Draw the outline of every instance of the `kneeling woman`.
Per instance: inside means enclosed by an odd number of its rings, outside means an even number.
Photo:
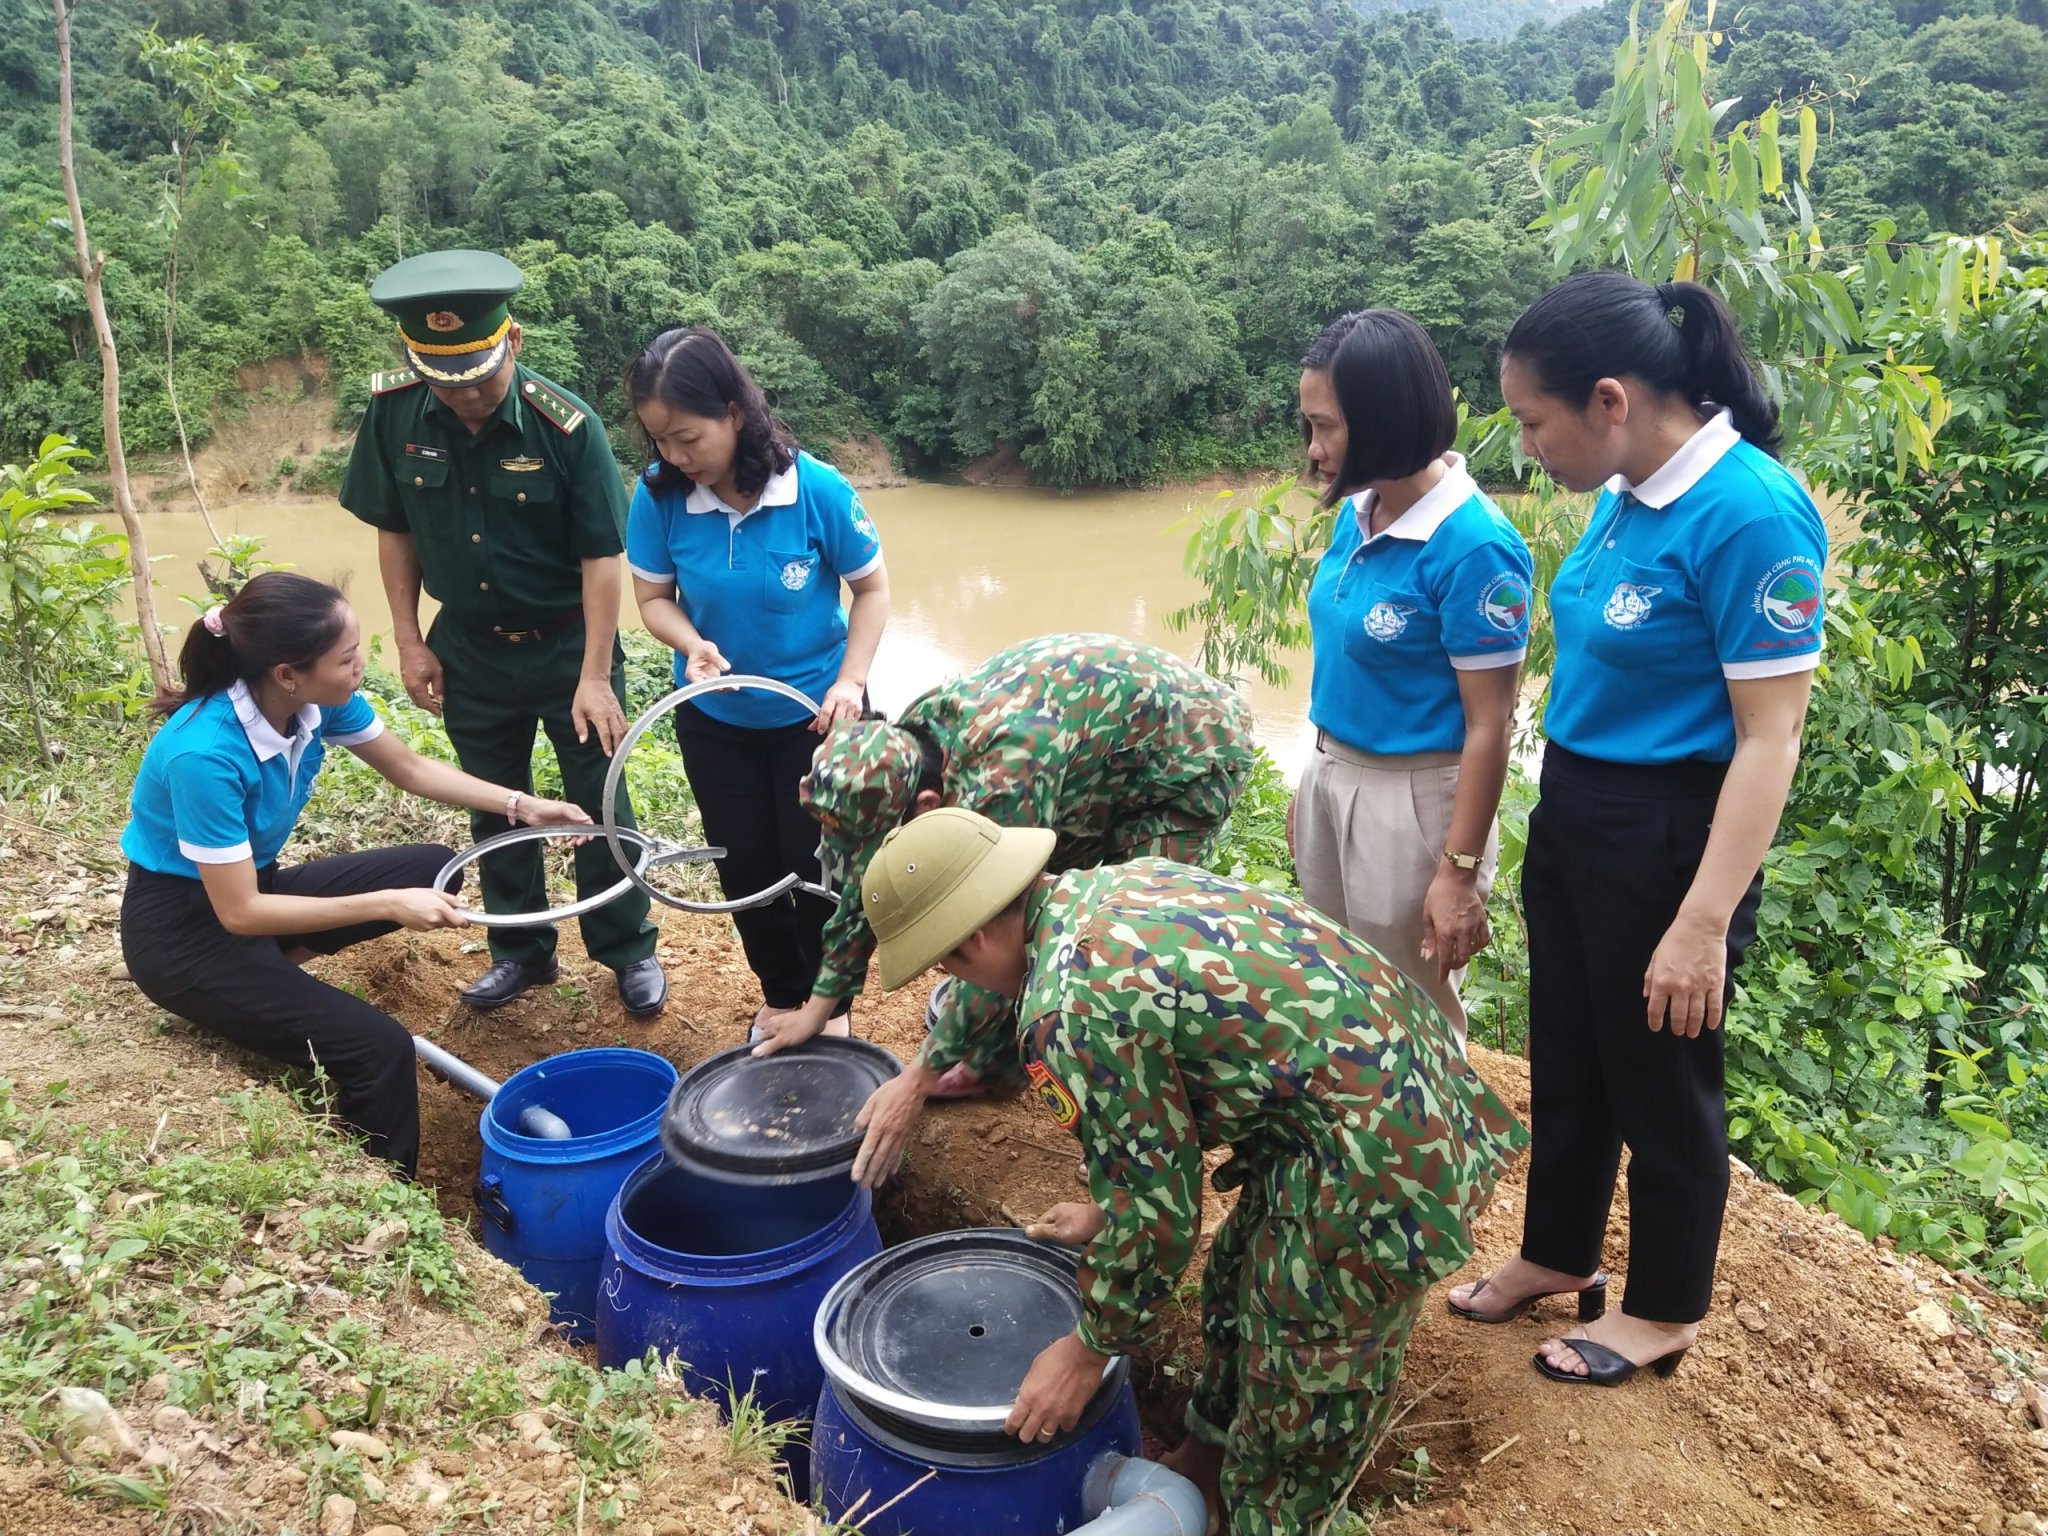
[[[367,1138],[369,1150],[413,1174],[418,1156],[419,1117],[412,1037],[404,1025],[363,1001],[300,971],[303,960],[395,930],[460,926],[467,920],[459,900],[430,886],[452,852],[436,844],[411,845],[277,866],[278,855],[309,798],[328,744],[346,746],[397,787],[453,806],[507,813],[514,822],[589,824],[580,807],[512,792],[415,753],[384,729],[359,689],[363,668],[358,620],[340,590],[293,572],[267,572],[191,627],[180,654],[184,688],[155,702],[168,717],[143,756],[121,845],[131,862],[121,921],[124,959],[136,983],[154,1003],[248,1049],[295,1066],[319,1065],[334,1086],[338,1115]]]

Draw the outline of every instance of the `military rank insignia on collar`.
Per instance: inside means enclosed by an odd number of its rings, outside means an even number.
[[[518,457],[500,460],[500,467],[505,470],[515,472],[535,472],[545,468],[545,460],[527,456]]]
[[[405,451],[408,456],[435,461],[445,461],[448,457],[447,451],[430,446],[408,442],[405,446]]]
[[[1027,1075],[1039,1098],[1052,1113],[1061,1129],[1073,1130],[1079,1118],[1078,1106],[1071,1092],[1043,1063],[1034,1061],[1028,1064]]]

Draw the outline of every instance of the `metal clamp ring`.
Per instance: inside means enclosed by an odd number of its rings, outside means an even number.
[[[652,885],[644,876],[647,860],[637,868],[627,860],[624,844],[630,840],[631,830],[617,825],[616,798],[623,782],[626,760],[639,739],[660,718],[682,704],[707,693],[753,688],[775,693],[802,705],[814,717],[821,707],[800,691],[775,679],[751,674],[733,674],[692,684],[674,690],[640,715],[630,726],[613,752],[604,787],[602,830],[615,860],[631,882],[652,898],[679,910],[712,914],[727,914],[764,905],[794,889],[836,902],[837,894],[828,883],[809,882],[793,872],[753,895],[724,901],[701,901],[672,895]],[[707,856],[724,857],[724,849]]]
[[[696,862],[723,857],[726,850],[682,848],[632,828],[602,828],[571,825],[518,826],[486,839],[455,855],[443,866],[433,881],[433,889],[442,890],[463,867],[501,848],[526,842],[569,837],[596,837],[601,830],[611,838],[615,855],[625,841],[637,846],[639,869],[679,862]],[[635,881],[623,879],[602,892],[550,910],[531,914],[506,914],[467,909],[468,922],[487,927],[534,926],[557,923],[595,910],[629,891]]]

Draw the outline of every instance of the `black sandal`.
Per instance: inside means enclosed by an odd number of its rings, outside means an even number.
[[[1562,1340],[1580,1355],[1588,1367],[1586,1374],[1582,1375],[1552,1366],[1539,1351],[1532,1358],[1538,1370],[1547,1378],[1568,1384],[1618,1388],[1642,1369],[1647,1369],[1660,1379],[1670,1378],[1688,1351],[1689,1346],[1682,1346],[1640,1366],[1614,1350],[1591,1339],[1566,1337]]]
[[[1466,1321],[1490,1325],[1508,1323],[1521,1317],[1538,1302],[1553,1296],[1577,1295],[1578,1301],[1578,1318],[1581,1323],[1589,1323],[1604,1316],[1606,1304],[1607,1276],[1602,1272],[1596,1274],[1588,1285],[1582,1289],[1541,1292],[1531,1295],[1504,1312],[1486,1313],[1446,1299],[1447,1308],[1454,1315]],[[1492,1281],[1490,1276],[1476,1283],[1470,1298],[1475,1300]]]

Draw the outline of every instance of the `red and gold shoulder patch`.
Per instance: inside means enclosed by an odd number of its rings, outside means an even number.
[[[1078,1106],[1071,1092],[1043,1063],[1034,1061],[1028,1064],[1027,1075],[1038,1097],[1052,1113],[1061,1129],[1072,1130],[1077,1126],[1079,1118]]]

